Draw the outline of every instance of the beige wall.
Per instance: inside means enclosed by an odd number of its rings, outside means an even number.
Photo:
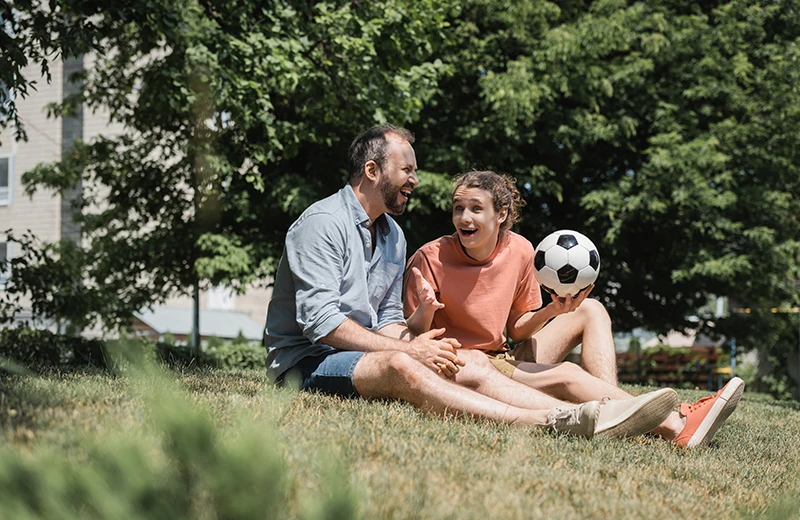
[[[266,320],[266,311],[272,292],[272,287],[267,288],[249,288],[244,295],[232,295],[228,309],[243,312],[259,324],[265,324]],[[191,296],[174,296],[165,301],[166,306],[177,308],[191,308],[193,303]],[[200,308],[206,309],[211,308],[222,308],[214,302],[215,298],[211,297],[208,291],[201,291],[200,296]]]
[[[60,235],[61,216],[60,195],[51,191],[37,191],[31,199],[23,191],[21,180],[22,174],[42,162],[49,162],[59,160],[61,156],[61,125],[57,120],[47,119],[46,104],[61,100],[62,88],[60,79],[62,71],[60,62],[51,64],[52,83],[48,85],[44,78],[37,80],[37,90],[30,90],[28,98],[16,100],[19,112],[28,135],[28,142],[15,142],[13,128],[8,128],[2,133],[0,155],[12,157],[12,168],[9,182],[11,189],[9,205],[0,205],[0,241],[5,239],[4,231],[11,228],[18,234],[29,229],[38,237],[44,240],[57,240]],[[34,66],[24,70],[27,77],[38,77],[39,69]],[[19,253],[16,248],[14,254]]]

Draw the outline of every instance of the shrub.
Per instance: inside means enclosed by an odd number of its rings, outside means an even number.
[[[105,369],[115,369],[120,360],[144,359],[160,361],[168,366],[184,368],[189,367],[231,369],[258,369],[264,367],[265,353],[263,346],[249,343],[225,343],[220,340],[198,351],[187,345],[166,341],[157,343],[141,338],[122,335],[117,339],[101,340],[55,334],[49,331],[19,327],[0,330],[0,361],[8,359],[28,369],[36,371],[51,369],[69,370],[78,368],[97,367]]]
[[[108,367],[103,341],[97,340],[56,334],[46,330],[23,327],[0,329],[0,357],[14,360],[26,367],[31,369],[52,368],[56,367],[65,368],[70,368],[91,366],[104,368]]]
[[[246,343],[228,343],[212,349],[210,348],[204,353],[215,368],[226,368],[257,369],[265,367],[265,359],[266,353],[263,346]]]

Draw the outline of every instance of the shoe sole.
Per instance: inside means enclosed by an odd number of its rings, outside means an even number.
[[[618,418],[617,422],[596,435],[608,437],[629,437],[641,435],[652,431],[664,421],[674,409],[678,402],[677,394],[674,390],[667,388],[650,393],[651,398],[647,400],[639,407],[631,410],[629,414]]]
[[[703,445],[708,445],[719,428],[737,407],[743,393],[744,387],[744,381],[736,376],[726,385],[725,389],[715,403],[687,444],[686,447],[690,448]]]

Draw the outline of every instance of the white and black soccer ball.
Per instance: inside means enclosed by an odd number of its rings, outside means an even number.
[[[534,259],[534,269],[535,275],[541,286],[550,293],[562,297],[569,295],[575,296],[594,282],[599,274],[600,261],[599,254],[593,242],[584,235],[578,232],[570,230],[560,230],[552,233],[543,239],[536,248]]]

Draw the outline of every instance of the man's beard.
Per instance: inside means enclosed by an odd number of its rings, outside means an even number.
[[[385,176],[381,176],[378,185],[379,192],[383,195],[385,205],[389,214],[394,215],[401,215],[404,211],[408,201],[398,202],[398,198],[401,188],[394,187]]]

